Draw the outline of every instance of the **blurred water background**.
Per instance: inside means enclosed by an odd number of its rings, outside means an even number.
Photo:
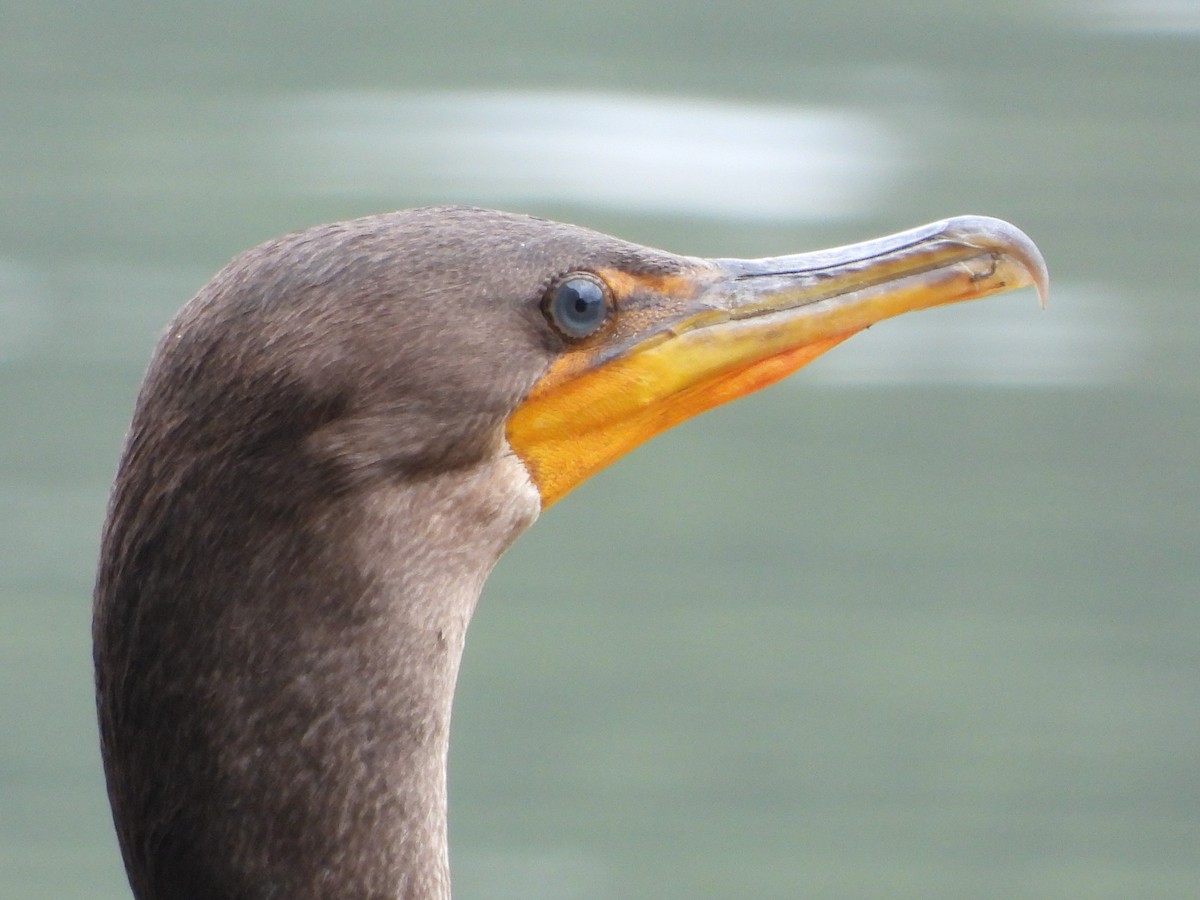
[[[106,494],[142,368],[166,319],[232,254],[276,234],[323,221],[425,203],[462,202],[552,215],[686,254],[761,256],[857,240],[961,212],[1004,216],[1027,230],[1044,249],[1055,279],[1049,309],[1040,312],[1030,291],[881,324],[774,389],[691,422],[636,452],[549,512],[497,567],[472,628],[456,709],[451,766],[453,864],[458,898],[1180,898],[1200,896],[1200,295],[1200,2],[1190,0],[719,2],[75,3],[2,0],[0,13],[0,896],[16,898],[127,898],[95,744],[89,649],[90,587]]]

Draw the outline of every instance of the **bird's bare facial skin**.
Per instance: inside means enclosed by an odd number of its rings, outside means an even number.
[[[565,339],[566,347],[549,370],[530,391],[529,399],[596,368],[639,346],[643,347],[652,340],[665,340],[673,323],[693,317],[701,310],[696,300],[704,290],[718,280],[719,272],[705,261],[697,260],[687,273],[667,276],[635,274],[612,268],[598,268],[591,272],[573,272],[553,284],[543,302],[543,313]],[[584,334],[573,334],[561,323],[562,286],[577,284],[585,278],[601,286],[607,302],[603,324]]]
[[[525,463],[546,507],[600,469],[662,431],[701,412],[776,382],[871,324],[909,311],[974,299],[1033,284],[1043,300],[1048,287],[1047,267],[1035,245],[1013,225],[985,217],[959,217],[856,245],[762,260],[697,260],[678,274],[649,276],[611,269],[590,273],[607,289],[610,302],[603,325],[571,342],[508,420],[507,442]]]

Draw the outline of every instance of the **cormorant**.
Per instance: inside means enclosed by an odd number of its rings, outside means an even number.
[[[846,248],[758,260],[702,259],[653,250],[562,223],[480,209],[427,207],[313,228],[260,245],[217,274],[167,327],[144,379],[111,498],[95,590],[94,644],[101,740],[110,800],[128,875],[138,900],[314,900],[318,898],[446,898],[450,892],[446,831],[446,762],[452,698],[467,626],[486,576],[499,556],[545,507],[629,449],[684,419],[777,380],[880,318],[1032,284],[1045,294],[1046,266],[1029,238],[1000,220],[963,216]]]

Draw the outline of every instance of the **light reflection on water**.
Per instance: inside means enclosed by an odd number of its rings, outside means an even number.
[[[297,182],[327,193],[376,193],[391,187],[467,203],[567,202],[628,213],[792,221],[850,218],[873,209],[903,170],[904,158],[898,139],[868,114],[840,109],[758,105],[611,93],[471,92],[320,94],[284,102],[277,109],[277,140],[282,164]]]
[[[1085,17],[1090,27],[1128,33],[1152,35],[1200,35],[1200,0],[1085,0],[1080,6],[1079,13]]]

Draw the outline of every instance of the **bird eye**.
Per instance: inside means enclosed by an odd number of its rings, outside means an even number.
[[[593,276],[585,274],[573,274],[561,280],[552,288],[543,304],[544,312],[555,327],[568,338],[581,339],[596,333],[608,319],[611,310],[608,287]]]

